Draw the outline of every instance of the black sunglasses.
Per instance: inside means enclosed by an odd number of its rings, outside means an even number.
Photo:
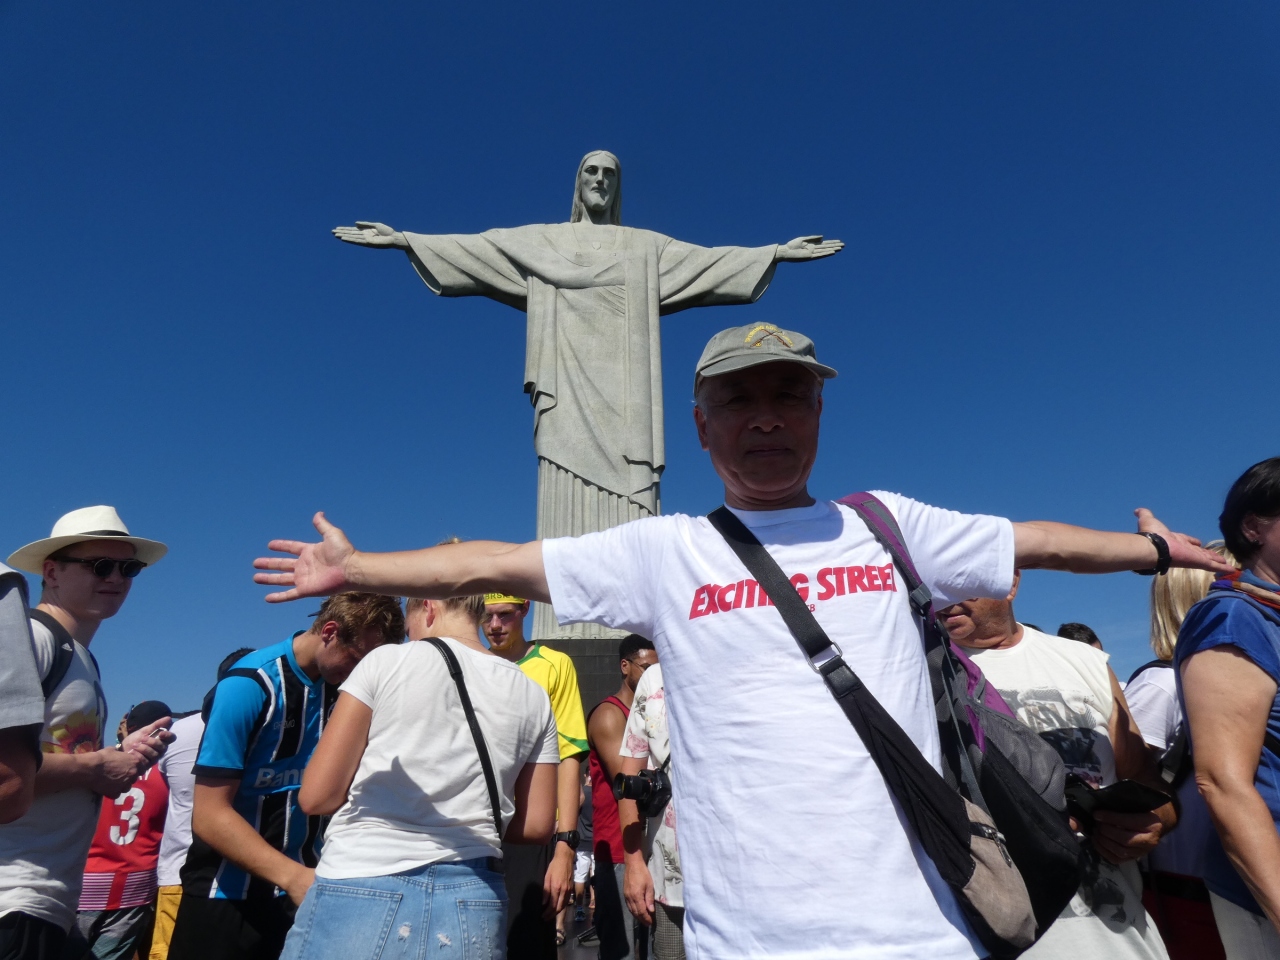
[[[61,557],[56,559],[60,562],[81,564],[90,567],[94,575],[100,579],[107,579],[118,565],[122,577],[130,579],[136,577],[141,570],[147,566],[145,562],[135,559],[118,560],[104,557],[98,558],[81,558]]]

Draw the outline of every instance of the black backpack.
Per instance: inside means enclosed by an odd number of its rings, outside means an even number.
[[[30,619],[43,625],[52,633],[55,645],[54,658],[49,671],[41,682],[42,693],[46,702],[65,677],[75,657],[75,641],[59,621],[44,611],[32,608],[29,612]],[[90,653],[96,670],[97,666],[96,658]]]

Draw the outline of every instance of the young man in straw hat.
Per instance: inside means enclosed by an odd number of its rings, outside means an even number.
[[[322,544],[272,540],[271,548],[294,555],[256,560],[258,582],[280,585],[273,603],[350,588],[433,597],[500,589],[552,604],[561,622],[593,622],[652,638],[663,663],[686,907],[685,942],[688,955],[704,960],[926,957],[935,960],[969,960],[989,953],[974,936],[955,896],[902,820],[876,764],[772,604],[760,602],[759,586],[708,518],[675,514],[641,519],[596,533],[518,545],[479,541],[394,555],[357,552],[343,533],[316,514]],[[906,590],[899,588],[891,559],[850,507],[811,496],[806,486],[817,456],[823,385],[836,371],[817,361],[813,342],[801,333],[758,324],[723,331],[710,341],[696,369],[694,417],[700,441],[724,485],[726,508],[762,542],[835,645],[821,662],[853,670],[933,765],[941,765],[941,745],[928,667]],[[895,517],[918,568],[941,607],[973,596],[1004,597],[1011,589],[1015,568],[1046,568],[1095,573],[1179,566],[1226,569],[1226,563],[1142,510],[1137,534],[962,514],[882,491],[876,496]],[[856,443],[856,426],[839,424]]]
[[[58,957],[75,916],[87,855],[98,818],[100,797],[114,798],[130,788],[135,779],[162,755],[170,739],[167,716],[139,728],[117,748],[103,749],[103,731],[108,715],[97,664],[87,649],[102,621],[119,612],[138,573],[166,555],[166,545],[131,535],[113,507],[97,506],[72,511],[58,520],[49,537],[24,546],[7,558],[10,566],[42,577],[41,602],[31,612],[32,646],[44,694],[44,722],[40,736],[43,763],[36,777],[36,795],[27,816],[0,827],[0,960],[41,960]]]
[[[567,655],[526,639],[522,629],[531,604],[525,599],[501,593],[487,593],[481,626],[493,652],[516,665],[545,690],[550,700],[557,725],[560,761],[557,777],[557,831],[549,848],[505,844],[503,856],[509,904],[508,927],[508,960],[522,960],[556,956],[555,916],[569,903],[573,890],[573,872],[580,839],[577,830],[579,812],[581,763],[588,748],[586,726],[574,663]]]

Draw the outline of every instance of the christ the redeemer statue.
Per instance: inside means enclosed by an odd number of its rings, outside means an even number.
[[[576,536],[660,512],[659,483],[665,465],[659,317],[693,307],[752,303],[764,293],[779,261],[805,261],[830,256],[843,248],[843,242],[812,236],[757,248],[696,246],[651,231],[621,226],[621,166],[614,154],[595,150],[578,165],[570,222],[488,230],[481,234],[428,235],[397,231],[382,223],[362,222],[333,230],[338,239],[363,246],[404,249],[430,291],[445,297],[486,296],[527,313],[527,345],[524,387],[534,406],[534,445],[539,461],[536,537]],[[540,604],[535,621],[535,638],[597,636],[600,628],[559,628]]]

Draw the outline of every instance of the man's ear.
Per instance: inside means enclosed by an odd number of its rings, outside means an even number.
[[[428,599],[423,601],[423,614],[425,618],[425,626],[429,629],[437,618],[437,610],[435,601]]]
[[[320,634],[325,645],[335,642],[339,639],[340,629],[339,624],[335,621],[328,621],[321,627]]]
[[[1011,590],[1006,599],[1008,602],[1012,602],[1016,596],[1020,585],[1021,571],[1016,569],[1015,572]]]
[[[706,419],[705,414],[700,407],[695,405],[693,409],[693,414],[698,437],[702,450],[709,450],[706,432]]]
[[[529,600],[525,599],[521,605],[522,612],[521,617],[527,617],[528,613],[529,613],[531,604]]]

